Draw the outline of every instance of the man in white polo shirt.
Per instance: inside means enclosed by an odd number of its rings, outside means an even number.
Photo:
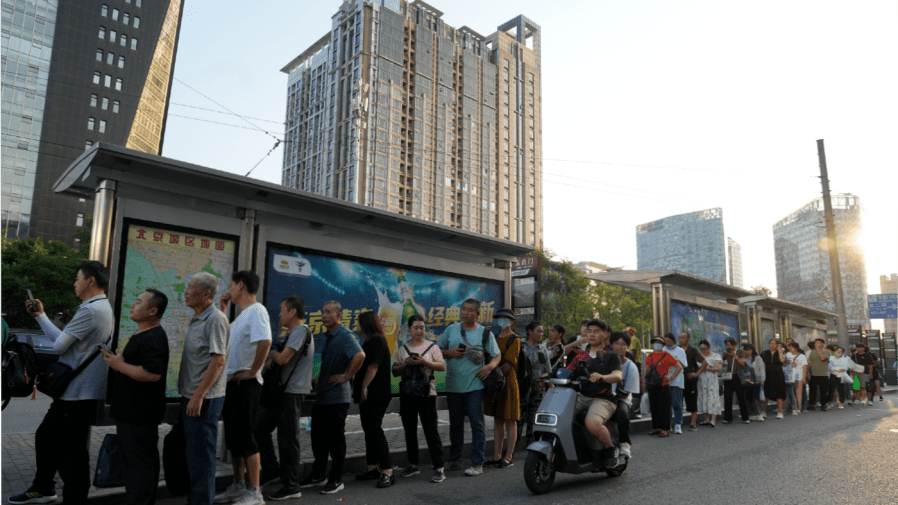
[[[260,283],[259,276],[250,271],[240,271],[233,274],[229,292],[222,295],[220,303],[222,312],[226,311],[231,300],[243,309],[231,326],[231,341],[227,369],[227,384],[223,416],[227,448],[232,452],[235,481],[225,492],[215,497],[214,503],[230,503],[235,501],[239,505],[263,505],[260,483],[260,457],[255,435],[262,385],[261,370],[270,350],[272,339],[270,319],[266,308],[255,299]],[[246,471],[248,483],[243,481]]]

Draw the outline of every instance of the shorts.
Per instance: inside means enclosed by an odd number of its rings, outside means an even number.
[[[591,398],[578,394],[577,402],[575,408],[578,413],[588,409],[587,420],[591,419],[603,425],[611,419],[617,408],[616,402],[604,399],[596,398]]]
[[[698,378],[694,379],[685,379],[684,384],[683,397],[685,401],[686,411],[691,413],[698,412],[698,407],[697,403],[698,395]]]
[[[255,435],[262,386],[255,378],[241,382],[231,381],[227,383],[224,407],[222,413],[225,430],[225,441],[227,449],[231,451],[233,458],[247,457],[259,453]]]

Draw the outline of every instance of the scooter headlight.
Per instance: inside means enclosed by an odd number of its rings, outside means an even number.
[[[557,415],[553,414],[543,413],[539,413],[536,415],[535,422],[536,425],[551,426],[556,426],[558,419]]]

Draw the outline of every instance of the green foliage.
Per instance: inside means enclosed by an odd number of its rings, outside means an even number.
[[[86,234],[82,233],[82,242],[86,245],[80,252],[60,241],[51,241],[44,243],[42,239],[30,237],[22,239],[7,240],[4,232],[2,240],[2,310],[9,325],[14,328],[37,328],[37,322],[25,311],[26,288],[31,290],[35,298],[40,299],[48,316],[52,319],[58,313],[63,313],[63,318],[66,322],[75,311],[80,303],[72,288],[78,264],[87,259]]]
[[[768,288],[762,285],[757,285],[759,286],[753,286],[751,287],[751,291],[757,295],[767,296],[771,296],[772,295],[772,291]]]
[[[536,250],[530,255],[542,257],[542,272],[540,288],[542,303],[541,321],[544,325],[561,324],[567,329],[566,337],[578,334],[580,322],[584,319],[600,318],[617,330],[630,326],[636,328],[638,335],[651,330],[652,324],[652,304],[650,294],[604,283],[591,281],[569,261],[555,261],[552,251]]]

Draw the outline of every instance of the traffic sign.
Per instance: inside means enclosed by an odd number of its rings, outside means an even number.
[[[887,294],[873,295],[867,294],[869,319],[891,319],[898,318],[898,293],[891,293]]]

